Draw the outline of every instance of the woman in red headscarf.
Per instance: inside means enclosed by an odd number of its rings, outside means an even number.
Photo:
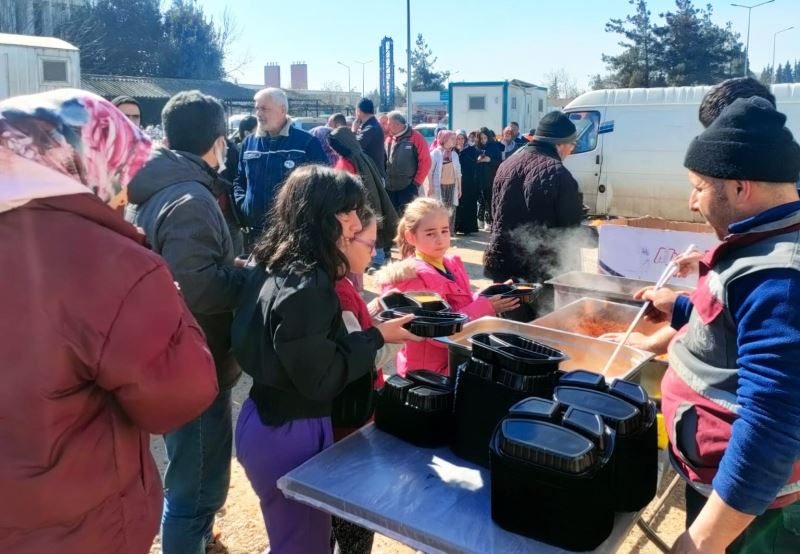
[[[198,416],[217,394],[216,373],[202,334],[182,300],[164,261],[143,246],[143,237],[111,207],[124,203],[127,184],[148,157],[150,141],[110,103],[84,91],[64,89],[41,94],[17,97],[0,102],[0,266],[4,280],[0,292],[0,358],[3,362],[0,393],[0,486],[5,500],[0,505],[0,531],[4,551],[20,554],[98,552],[140,554],[148,552],[159,525],[162,499],[161,480],[149,451],[149,434],[167,432]]]

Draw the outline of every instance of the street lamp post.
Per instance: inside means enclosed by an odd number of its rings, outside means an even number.
[[[745,78],[749,73],[749,48],[750,26],[751,11],[755,8],[769,3],[774,2],[774,0],[767,0],[756,5],[748,6],[732,3],[731,2],[731,6],[744,8],[748,10],[748,19],[747,34],[745,54],[744,74]]]
[[[772,74],[771,83],[774,84],[777,78],[777,71],[775,66],[776,52],[776,39],[777,35],[786,31],[790,30],[794,28],[794,26],[792,26],[775,32],[773,36],[773,42],[772,65]]]
[[[348,105],[352,104],[350,95],[351,93],[351,78],[350,80],[351,75],[350,66],[341,62],[342,61],[337,61],[338,64],[343,66],[347,68],[348,76],[348,82],[347,99]]]
[[[362,97],[365,97],[365,76],[364,78],[365,72],[365,65],[370,63],[374,60],[369,60],[364,62],[358,61],[353,62],[357,63],[362,65]]]

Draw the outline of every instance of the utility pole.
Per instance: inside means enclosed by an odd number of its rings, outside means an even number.
[[[744,8],[748,10],[748,17],[747,34],[745,54],[744,75],[746,78],[749,74],[749,49],[750,27],[751,13],[752,9],[756,8],[763,5],[774,2],[774,0],[767,0],[756,5],[748,6],[732,3],[731,2],[731,6]]]
[[[407,8],[407,85],[407,123],[412,126],[412,88],[411,84],[412,80],[411,53],[411,47],[410,4],[410,0],[406,0]]]
[[[356,61],[353,63],[357,63],[362,65],[362,97],[365,97],[365,65],[370,63],[374,60],[369,60],[364,62]]]
[[[777,77],[777,71],[775,66],[776,52],[776,39],[777,35],[786,31],[790,30],[794,28],[794,26],[792,26],[778,31],[774,33],[773,38],[773,44],[772,63],[771,70],[772,68],[771,77],[771,84],[775,84]]]

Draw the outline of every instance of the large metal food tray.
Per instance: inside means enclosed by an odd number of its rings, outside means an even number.
[[[531,322],[530,324],[568,332],[579,332],[575,323],[588,316],[600,317],[605,320],[622,325],[626,330],[628,325],[633,321],[640,307],[593,298],[582,298],[569,304]],[[640,367],[636,375],[631,376],[633,380],[638,381],[647,391],[651,398],[660,400],[661,396],[660,383],[667,366],[666,360],[654,357]],[[649,335],[664,327],[667,323],[652,323],[642,319],[633,330],[644,334]]]
[[[562,362],[559,368],[568,372],[579,368],[600,373],[615,348],[616,344],[580,335],[494,317],[484,317],[465,325],[461,332],[451,336],[433,339],[448,345],[452,373],[455,364],[465,362],[471,355],[471,347],[467,339],[478,333],[505,332],[515,333],[535,340],[562,351],[569,356],[569,360]],[[642,366],[652,358],[653,354],[624,345],[605,377],[610,381],[615,378],[628,378],[636,374]]]
[[[577,271],[570,271],[549,280],[545,283],[554,287],[554,304],[556,309],[560,308],[583,297],[588,297],[612,300],[635,306],[642,304],[632,298],[635,292],[647,286],[652,286],[656,283],[648,281]],[[680,286],[667,285],[671,290],[690,292],[694,289]]]
[[[583,335],[578,322],[589,317],[601,319],[615,325],[614,331],[624,332],[636,316],[640,308],[632,305],[594,298],[581,298],[530,322],[530,324]],[[633,331],[649,335],[657,331],[667,324],[666,322],[658,323],[652,323],[642,318]]]

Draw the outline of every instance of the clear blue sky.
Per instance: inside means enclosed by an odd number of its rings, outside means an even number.
[[[600,55],[617,53],[619,36],[604,32],[605,23],[612,17],[622,18],[633,10],[626,0],[505,0],[498,2],[467,0],[411,0],[411,42],[421,32],[438,59],[435,68],[452,71],[454,81],[498,80],[516,78],[544,85],[546,72],[564,67],[583,89],[591,74],[606,72]],[[365,84],[367,91],[378,88],[378,51],[381,39],[387,35],[394,39],[396,65],[405,66],[406,32],[406,1],[400,0],[198,0],[208,15],[219,17],[227,4],[242,31],[233,50],[232,62],[251,59],[236,76],[240,82],[263,83],[263,65],[267,62],[280,62],[283,86],[289,85],[289,66],[294,60],[308,63],[309,87],[317,90],[330,81],[347,88],[347,69],[338,65],[337,60],[350,65],[352,88],[361,89],[361,65],[354,62],[373,60],[365,68]],[[750,39],[750,66],[757,73],[772,60],[773,32],[793,25],[797,28],[778,35],[777,58],[779,62],[800,57],[800,0],[776,0],[752,11]],[[747,27],[747,10],[730,6],[730,2],[710,1],[714,8],[714,21],[720,25],[730,20],[744,43]],[[648,3],[657,23],[661,21],[657,14],[674,8],[674,1],[652,0]],[[752,5],[760,0],[743,0],[737,3]],[[709,0],[695,0],[695,6],[704,6]],[[405,77],[395,74],[398,81]]]

